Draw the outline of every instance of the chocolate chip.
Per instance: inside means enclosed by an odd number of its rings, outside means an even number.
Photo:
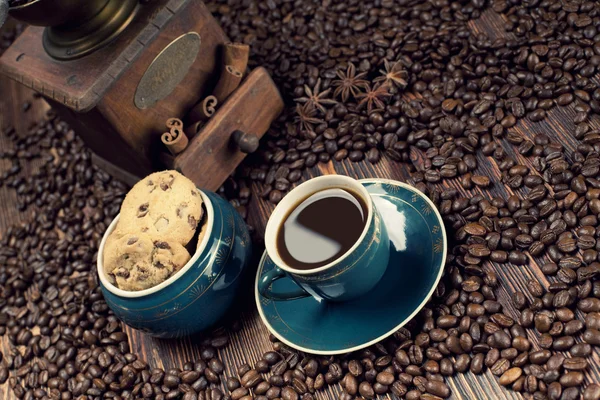
[[[147,214],[149,210],[149,203],[145,203],[141,205],[140,205],[138,209],[137,216],[139,218],[145,217]]]

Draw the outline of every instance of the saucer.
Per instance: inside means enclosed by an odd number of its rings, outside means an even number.
[[[400,182],[382,179],[365,179],[360,181],[369,192],[386,225],[390,242],[390,258],[385,274],[377,285],[363,297],[347,302],[320,302],[312,297],[286,301],[273,301],[261,295],[258,290],[258,281],[263,274],[273,269],[275,265],[265,251],[260,262],[255,283],[255,299],[262,320],[272,334],[284,343],[298,350],[310,353],[328,355],[350,352],[367,347],[389,336],[402,327],[418,313],[433,293],[442,275],[446,257],[447,240],[441,216],[429,198],[415,188]],[[284,291],[296,286],[289,278],[283,278],[273,283],[274,289]]]

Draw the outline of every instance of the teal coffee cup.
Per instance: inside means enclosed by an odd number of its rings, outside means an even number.
[[[272,213],[267,224],[265,234],[265,245],[268,255],[277,267],[260,277],[258,287],[261,294],[273,300],[292,300],[308,296],[312,296],[318,300],[339,301],[348,301],[364,295],[378,283],[387,268],[390,244],[385,226],[367,190],[356,180],[346,176],[336,175],[328,175],[311,179],[298,186],[285,196]],[[314,269],[296,269],[284,262],[277,249],[277,236],[280,228],[292,211],[305,200],[318,193],[330,189],[342,189],[360,198],[367,214],[363,230],[357,241],[343,254],[332,262]],[[290,291],[278,290],[276,281],[280,279],[290,279],[295,283],[297,288]],[[344,229],[341,223],[338,229]]]

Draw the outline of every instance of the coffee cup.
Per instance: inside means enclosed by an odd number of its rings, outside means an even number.
[[[389,258],[389,241],[385,225],[368,192],[359,181],[343,175],[327,175],[311,179],[296,187],[281,200],[269,218],[265,233],[265,245],[268,255],[277,267],[260,277],[258,287],[261,294],[273,300],[291,300],[312,296],[318,300],[324,300],[341,302],[351,300],[364,295],[378,283],[386,270]],[[284,259],[282,250],[278,242],[281,227],[295,210],[306,200],[335,189],[350,193],[355,197],[364,209],[364,227],[357,240],[345,252],[326,264],[310,269],[300,269]],[[290,279],[296,284],[294,290],[277,290],[275,282],[281,278]],[[330,229],[345,229],[343,223]],[[313,241],[319,239],[308,237]],[[325,215],[323,223],[327,223]]]

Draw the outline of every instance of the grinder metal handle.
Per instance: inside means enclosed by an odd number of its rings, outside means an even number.
[[[8,4],[8,0],[0,0],[0,28],[3,26],[7,18],[8,14],[9,5]]]

